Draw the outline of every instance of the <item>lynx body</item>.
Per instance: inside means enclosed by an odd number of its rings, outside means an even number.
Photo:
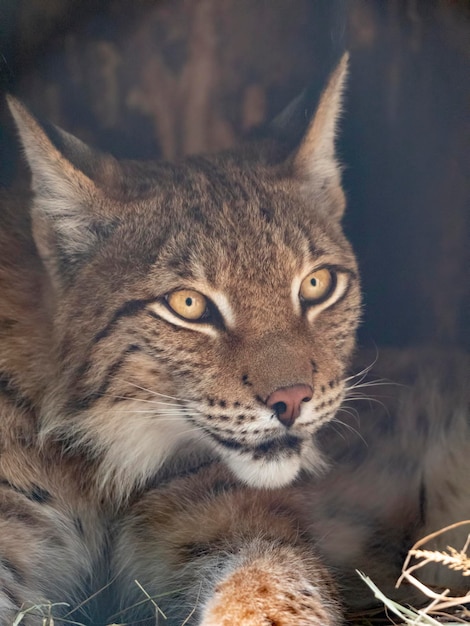
[[[297,626],[339,624],[342,616],[330,574],[317,556],[320,552],[333,568],[350,572],[376,526],[371,519],[359,526],[353,514],[341,517],[341,494],[330,490],[336,477],[341,493],[350,494],[343,481],[349,470],[340,460],[329,484],[315,478],[330,453],[320,434],[338,412],[352,383],[349,374],[361,304],[356,260],[340,226],[345,203],[333,144],[348,60],[344,58],[332,75],[298,147],[273,139],[229,153],[191,158],[176,164],[118,162],[96,152],[57,128],[42,127],[14,98],[9,101],[32,174],[33,199],[5,195],[0,224],[0,625],[9,625],[26,606],[25,624],[42,624],[41,605],[66,601],[72,607],[106,585],[102,612],[122,611],[123,622],[155,621],[150,602],[142,603],[135,580],[166,610],[169,624]],[[412,479],[406,530],[426,526],[421,505]],[[342,542],[351,528],[349,547],[339,559],[324,532],[324,524],[340,524]],[[367,476],[358,469],[357,476],[367,484]]]

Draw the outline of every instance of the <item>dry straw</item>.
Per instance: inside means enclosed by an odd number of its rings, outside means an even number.
[[[444,551],[432,550],[422,547],[437,537],[464,525],[470,526],[470,520],[466,520],[451,525],[426,536],[418,541],[409,552],[403,566],[401,575],[395,587],[399,587],[402,582],[407,581],[424,594],[429,600],[428,604],[420,609],[416,609],[403,606],[386,597],[368,577],[358,571],[361,577],[372,590],[376,598],[383,602],[387,610],[399,617],[407,626],[440,626],[444,623],[453,626],[470,623],[470,610],[463,605],[470,604],[470,585],[465,585],[464,578],[462,586],[467,590],[461,596],[450,596],[451,589],[438,590],[432,589],[416,578],[415,572],[431,563],[437,563],[442,566],[461,573],[463,577],[470,576],[470,558],[468,554],[468,550],[470,543],[470,533],[461,549],[449,546]]]

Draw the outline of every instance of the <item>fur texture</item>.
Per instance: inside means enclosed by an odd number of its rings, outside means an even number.
[[[435,391],[441,408],[425,405],[426,437],[421,436],[418,461],[403,439],[409,415],[411,437],[421,428],[423,413],[402,396],[390,408],[398,426],[379,457],[368,457],[354,438],[341,445],[328,429],[354,385],[349,374],[361,304],[356,260],[340,226],[345,203],[333,144],[347,68],[346,56],[332,75],[299,146],[269,139],[230,153],[190,158],[180,164],[119,162],[95,152],[63,131],[42,126],[14,98],[9,101],[32,173],[33,199],[3,196],[0,235],[0,624],[7,626],[24,603],[68,602],[73,606],[104,585],[111,587],[103,611],[121,613],[123,622],[157,621],[150,602],[144,602],[136,580],[168,614],[168,624],[295,626],[340,624],[342,614],[326,561],[346,592],[354,588],[353,570],[365,560],[378,573],[381,553],[372,543],[382,528],[387,529],[386,549],[399,555],[417,533],[467,509],[466,484],[457,478],[445,507],[437,501],[445,480],[429,461],[429,450],[442,450],[446,471],[465,472],[468,413],[459,407],[447,430],[432,426],[449,406],[464,407],[463,391]],[[404,496],[394,481],[394,443],[411,465]],[[380,450],[382,416],[364,411],[364,437]],[[388,502],[369,489],[371,473],[385,482],[377,485],[392,496]],[[461,438],[457,458],[445,456],[456,431]],[[320,480],[313,476],[325,467],[329,456],[335,469]],[[25,617],[28,624],[43,623],[36,608]],[[403,518],[396,519],[402,496],[409,505]],[[362,593],[353,597],[365,605],[370,600]]]

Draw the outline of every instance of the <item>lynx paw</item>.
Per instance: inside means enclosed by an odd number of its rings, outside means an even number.
[[[266,568],[254,564],[249,567],[242,568],[229,576],[215,587],[213,595],[204,608],[200,626],[294,626],[331,626],[340,623],[337,607],[325,591],[325,600],[320,595],[320,590],[300,575],[293,577],[291,572],[267,572]]]

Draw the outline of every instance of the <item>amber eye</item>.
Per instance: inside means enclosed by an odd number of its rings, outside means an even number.
[[[313,303],[321,301],[330,295],[334,288],[335,284],[335,275],[328,268],[323,268],[310,273],[302,282],[300,288],[300,295],[301,299],[309,303]]]
[[[201,294],[196,291],[188,289],[183,289],[170,293],[167,297],[167,302],[170,308],[181,317],[191,321],[196,321],[201,319],[207,311],[207,299]]]

